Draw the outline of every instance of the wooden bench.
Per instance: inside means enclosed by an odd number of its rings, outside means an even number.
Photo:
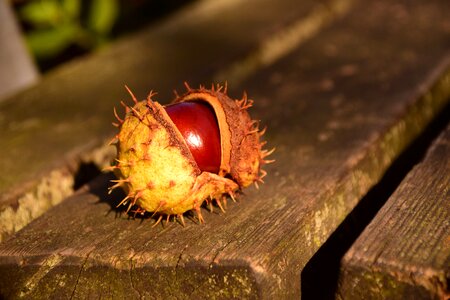
[[[47,76],[38,86],[0,104],[2,128],[6,128],[0,142],[0,166],[4,171],[0,178],[1,206],[0,223],[5,241],[0,246],[0,294],[7,298],[89,298],[248,298],[291,299],[300,297],[302,270],[311,258],[399,155],[450,101],[450,66],[446,1],[412,1],[406,5],[385,0],[372,3],[336,0],[317,5],[315,1],[264,1],[201,1],[152,28],[119,42],[102,52],[64,67]],[[227,213],[204,213],[205,226],[189,220],[184,228],[175,223],[153,227],[154,219],[131,219],[115,207],[123,195],[117,192],[107,196],[110,174],[103,174],[73,193],[74,174],[82,161],[102,167],[112,156],[102,142],[112,135],[112,107],[126,96],[123,85],[128,84],[141,99],[152,89],[158,91],[161,103],[170,101],[169,92],[187,80],[192,84],[210,84],[212,79],[228,79],[230,94],[237,98],[245,88],[256,102],[251,115],[268,125],[267,138],[269,144],[277,147],[275,164],[269,166],[266,183],[258,190],[249,188],[237,203],[229,203]],[[365,295],[352,290],[351,263],[343,265],[341,291],[344,296]],[[351,262],[351,249],[343,261]],[[381,289],[390,290],[393,285],[383,285]],[[386,212],[379,215],[386,222]],[[442,252],[447,262],[450,254]]]

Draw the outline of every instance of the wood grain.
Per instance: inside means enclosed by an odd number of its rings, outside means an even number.
[[[425,159],[410,172],[395,192],[349,250],[344,257],[342,263],[338,294],[341,298],[363,298],[416,299],[448,299],[450,295],[450,205],[450,125],[434,143],[430,149]]]
[[[410,1],[408,5],[389,1],[361,2],[344,18],[314,37],[271,66],[261,69],[238,85],[230,88],[232,94],[245,88],[256,101],[252,113],[269,126],[267,137],[269,144],[278,147],[274,158],[278,161],[267,168],[270,175],[260,190],[248,189],[238,203],[230,203],[226,214],[203,212],[207,224],[199,226],[193,220],[184,227],[173,223],[152,228],[153,220],[132,220],[112,209],[123,195],[106,196],[107,178],[100,178],[89,187],[49,211],[0,246],[0,292],[7,297],[52,295],[56,297],[203,298],[248,298],[291,299],[300,297],[300,273],[305,264],[362,197],[379,179],[395,158],[421,131],[448,101],[450,93],[449,44],[445,10],[446,1]]]

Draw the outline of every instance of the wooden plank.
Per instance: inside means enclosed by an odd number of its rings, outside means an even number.
[[[345,255],[341,265],[339,285],[337,295],[342,298],[378,298],[401,299],[448,299],[450,295],[450,201],[450,124],[432,146],[424,160],[410,172],[387,202]]]
[[[266,184],[259,190],[249,189],[239,203],[230,203],[226,214],[204,213],[206,224],[201,226],[189,221],[185,227],[174,224],[152,228],[153,220],[130,220],[113,209],[123,195],[106,196],[107,179],[101,177],[86,191],[82,191],[46,213],[0,246],[0,292],[7,297],[22,295],[46,295],[84,297],[107,297],[252,298],[287,299],[298,298],[300,294],[300,273],[305,264],[372,185],[376,183],[394,159],[448,101],[450,93],[449,48],[445,9],[446,1],[430,1],[426,3],[416,0],[406,4],[383,1],[360,3],[343,19],[311,39],[277,63],[252,75],[239,86],[231,88],[235,91],[246,87],[256,102],[253,113],[269,125],[268,143],[277,147],[276,164],[270,166]]]
[[[114,129],[110,124],[113,120],[112,107],[128,97],[123,85],[128,84],[140,98],[144,98],[152,88],[160,93],[158,98],[162,102],[171,101],[173,88],[179,88],[186,79],[192,84],[208,84],[215,73],[231,62],[252,51],[266,38],[287,27],[293,22],[307,18],[309,13],[320,5],[311,0],[295,4],[288,0],[215,1],[200,1],[176,14],[169,19],[134,36],[127,38],[96,54],[63,67],[44,78],[36,87],[0,104],[0,127],[2,131],[0,142],[0,222],[0,240],[17,230],[73,192],[74,174],[78,170],[80,162],[93,163],[99,166],[109,161],[111,148],[94,150],[112,137]],[[326,1],[331,8],[322,13],[323,18],[333,20],[334,3],[346,2],[347,0]],[[325,24],[321,22],[313,26],[316,30]],[[257,13],[250,8],[259,7]]]

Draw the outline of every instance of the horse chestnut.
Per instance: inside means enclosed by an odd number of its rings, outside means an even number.
[[[219,171],[221,157],[220,140],[220,134],[218,124],[213,111],[206,103],[192,101],[173,104],[165,107],[167,113],[182,135],[200,170],[218,174]]]
[[[139,102],[127,87],[134,102],[133,107],[121,102],[125,109],[125,118],[120,118],[114,108],[114,113],[119,123],[115,124],[119,128],[119,132],[112,141],[117,146],[117,157],[112,167],[117,178],[110,190],[121,186],[127,194],[120,204],[128,204],[128,211],[135,206],[135,213],[152,212],[159,215],[156,226],[166,214],[168,220],[173,216],[178,216],[184,225],[183,213],[195,209],[200,223],[204,222],[199,208],[205,200],[211,205],[213,200],[223,210],[222,201],[226,201],[228,194],[234,201],[235,193],[253,183],[257,185],[267,173],[260,167],[273,161],[264,159],[274,151],[261,150],[265,142],[259,142],[265,130],[258,130],[259,122],[250,119],[247,109],[252,106],[253,101],[248,99],[245,94],[241,100],[233,100],[226,95],[226,87],[191,89],[186,83],[187,91],[184,95],[176,97],[172,104],[164,107],[151,99],[155,95],[151,92],[147,99]]]

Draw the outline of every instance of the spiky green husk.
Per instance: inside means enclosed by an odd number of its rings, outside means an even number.
[[[124,120],[115,113],[120,131],[114,140],[117,147],[117,159],[113,168],[117,178],[112,188],[122,187],[127,195],[120,204],[127,204],[129,209],[136,204],[136,212],[142,213],[148,211],[161,216],[158,221],[166,214],[169,219],[171,215],[180,216],[183,223],[182,214],[190,210],[195,210],[201,223],[203,219],[200,212],[200,207],[205,200],[211,203],[213,199],[223,211],[222,201],[229,195],[234,200],[235,192],[251,184],[261,182],[266,173],[261,168],[262,164],[271,162],[263,158],[272,152],[261,150],[260,136],[265,132],[257,128],[258,123],[250,119],[247,109],[253,103],[245,97],[241,100],[232,101],[221,88],[209,90],[202,88],[194,90],[187,86],[188,92],[173,102],[179,102],[202,99],[212,105],[216,113],[221,133],[222,155],[221,171],[217,174],[200,171],[183,138],[163,107],[151,99],[152,92],[146,100],[138,102],[130,91],[135,104],[132,108],[124,104],[126,111]]]

